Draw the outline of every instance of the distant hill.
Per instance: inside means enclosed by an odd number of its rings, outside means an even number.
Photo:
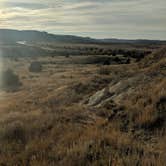
[[[100,41],[104,42],[105,43],[118,43],[133,44],[166,44],[166,41],[162,40],[154,40],[140,39],[134,40],[120,39],[113,38],[111,39],[101,39]]]
[[[5,29],[0,29],[0,43],[15,43],[19,41],[36,42],[54,42],[73,43],[113,43],[125,43],[144,44],[159,44],[166,43],[166,41],[152,40],[131,40],[117,39],[111,38],[113,39],[95,39],[87,37],[83,37],[68,35],[58,35],[52,34],[45,32],[30,30],[22,30],[24,31]]]
[[[57,42],[74,43],[90,43],[99,42],[95,39],[93,39],[86,37],[81,37],[69,35],[58,35],[50,34],[46,32],[37,31],[31,30],[20,31],[16,30],[2,29],[0,29],[0,43],[14,43],[19,41],[36,42],[41,42],[39,41],[46,42]]]

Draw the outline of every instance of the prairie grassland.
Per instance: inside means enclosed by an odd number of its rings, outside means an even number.
[[[136,63],[126,64],[103,65],[99,64],[82,64],[77,62],[82,61],[82,57],[75,56],[65,57],[55,57],[19,58],[15,61],[8,58],[4,59],[3,64],[4,68],[11,68],[19,77],[22,84],[17,91],[5,91],[1,90],[0,95],[0,165],[5,166],[45,166],[64,165],[68,166],[81,165],[92,165],[96,166],[101,165],[125,166],[130,165],[136,166],[143,165],[150,166],[154,165],[161,166],[165,166],[166,150],[165,144],[166,138],[166,63],[166,48],[160,50],[155,52]],[[28,70],[30,65],[33,61],[38,61],[42,63],[42,71],[38,72],[31,72]],[[93,106],[89,101],[93,99]]]

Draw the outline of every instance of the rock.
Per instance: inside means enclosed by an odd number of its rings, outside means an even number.
[[[118,82],[111,84],[108,85],[108,87],[96,92],[96,93],[89,98],[89,100],[88,105],[91,106],[101,107],[102,105],[111,101],[112,100],[117,104],[122,104],[128,96],[132,96],[134,94],[138,87],[138,85],[148,82],[148,77],[145,77],[145,75],[141,75],[141,74],[138,76],[136,76],[128,78],[123,79]]]
[[[109,91],[109,88],[107,87],[97,92],[92,96],[89,98],[88,106],[95,106],[101,102],[102,101],[110,97],[111,95]]]

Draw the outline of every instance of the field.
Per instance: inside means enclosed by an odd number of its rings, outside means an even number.
[[[166,155],[166,50],[166,46],[162,45],[148,45],[120,44],[104,45],[94,44],[90,45],[82,44],[70,44],[40,43],[36,43],[34,49],[34,45],[25,46],[19,45],[13,47],[4,45],[0,47],[10,55],[19,46],[23,51],[29,49],[29,56],[2,56],[0,68],[1,72],[9,70],[18,77],[20,83],[13,87],[13,82],[10,86],[1,88],[0,93],[0,166],[52,166],[56,165],[65,166],[86,166],[90,165],[97,166],[126,166],[130,165],[135,166],[164,166]],[[42,49],[47,50],[41,55],[37,52]],[[36,63],[35,69],[29,69],[33,63]],[[35,56],[31,56],[34,52]]]

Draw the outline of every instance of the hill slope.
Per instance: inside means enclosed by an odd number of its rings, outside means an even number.
[[[165,160],[166,122],[166,48],[161,48],[143,59],[139,62],[130,64],[123,64],[102,66],[93,64],[92,65],[58,64],[49,63],[47,57],[41,73],[33,75],[27,71],[27,66],[33,59],[31,58],[27,61],[23,58],[13,62],[15,67],[17,66],[17,72],[23,82],[23,86],[19,92],[5,94],[3,99],[0,100],[0,118],[0,165],[58,165],[66,165],[70,166],[77,165],[90,165],[94,166],[117,165],[121,166],[128,165],[136,166],[149,165],[154,165],[161,166],[165,165]],[[55,57],[55,59],[51,57],[51,62],[65,61],[66,57]]]
[[[34,42],[56,42],[73,43],[92,43],[96,41],[95,39],[79,37],[70,35],[58,35],[50,34],[46,32],[35,31],[31,30],[20,31],[16,30],[0,29],[0,42],[5,43],[9,43],[21,41]]]

